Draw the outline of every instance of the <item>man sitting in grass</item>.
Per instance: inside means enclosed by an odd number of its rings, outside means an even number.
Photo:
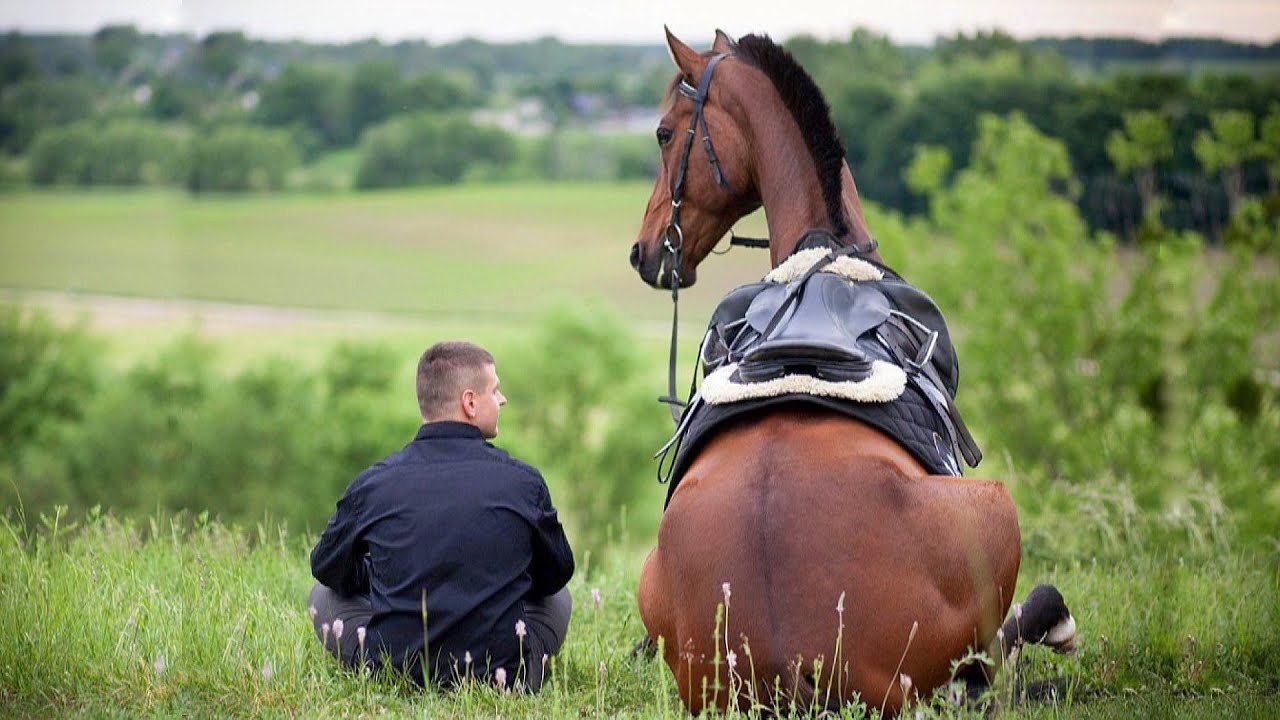
[[[481,347],[465,342],[444,342],[431,346],[419,359],[417,393],[423,423],[412,442],[359,474],[347,488],[311,556],[312,573],[318,581],[310,595],[310,611],[316,632],[327,649],[349,665],[392,666],[424,685],[427,679],[448,686],[471,676],[537,692],[545,678],[548,660],[560,649],[566,636],[572,604],[566,584],[575,570],[572,553],[541,473],[486,441],[496,437],[500,411],[506,400],[500,389],[493,356]],[[431,658],[424,678],[423,653]]]

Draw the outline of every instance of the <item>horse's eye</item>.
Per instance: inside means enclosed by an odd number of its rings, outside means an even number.
[[[673,135],[672,131],[670,129],[663,127],[659,127],[656,132],[657,140],[660,146],[668,143],[672,139]]]

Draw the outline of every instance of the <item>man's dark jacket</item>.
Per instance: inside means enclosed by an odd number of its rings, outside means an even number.
[[[470,652],[473,672],[485,677],[502,666],[513,679],[522,659],[515,623],[524,617],[523,598],[548,596],[563,588],[574,572],[573,556],[540,472],[487,442],[478,428],[461,422],[424,423],[412,443],[361,473],[349,486],[310,557],[314,578],[343,595],[369,594],[373,613],[367,630],[366,647],[372,665],[381,666],[384,651],[391,665],[406,670],[422,683],[423,596],[427,606],[428,650],[433,660],[432,680],[449,685]],[[356,642],[355,627],[344,630],[343,642]],[[541,659],[525,656],[525,662],[541,664]]]

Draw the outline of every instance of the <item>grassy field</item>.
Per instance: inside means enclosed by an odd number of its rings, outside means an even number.
[[[513,185],[356,194],[194,198],[178,192],[49,192],[0,195],[0,300],[42,306],[69,320],[86,314],[95,326],[110,330],[115,361],[127,363],[190,330],[217,339],[231,363],[268,354],[313,359],[341,339],[380,340],[412,356],[435,339],[464,336],[502,348],[524,338],[532,322],[555,305],[581,305],[618,318],[656,359],[665,348],[671,313],[669,295],[642,284],[627,261],[650,187],[641,184]],[[699,336],[712,307],[728,289],[765,273],[769,261],[762,251],[737,250],[706,264],[697,286],[681,294],[682,334],[688,348]],[[746,220],[738,230],[748,234],[763,232],[760,217]]]
[[[32,536],[4,524],[0,533],[0,703],[6,716],[29,717],[529,717],[678,717],[683,714],[664,663],[631,656],[631,649],[642,633],[634,602],[639,554],[599,568],[585,557],[570,587],[576,602],[568,640],[560,657],[557,678],[542,695],[527,699],[476,686],[452,693],[418,692],[391,678],[368,680],[340,670],[314,639],[306,613],[308,538],[230,529],[203,521],[157,520],[135,526],[104,518],[80,519],[81,528],[68,530],[74,519],[60,518]],[[1250,562],[1229,555],[1208,561],[1173,563],[1143,556],[1122,562],[1049,565],[1033,561],[1024,566],[1020,596],[1035,581],[1049,580],[1067,589],[1083,636],[1079,654],[1062,658],[1032,647],[1017,674],[1022,682],[1050,681],[1059,691],[1051,698],[1022,698],[1017,684],[1007,673],[994,694],[1000,717],[1210,717],[1275,718],[1280,709],[1276,693],[1276,624],[1280,622],[1280,588],[1275,574],[1261,575]],[[940,703],[923,710],[923,717],[983,717],[981,712]],[[843,717],[862,717],[869,708],[849,707]],[[599,588],[603,604],[594,606],[590,589]]]

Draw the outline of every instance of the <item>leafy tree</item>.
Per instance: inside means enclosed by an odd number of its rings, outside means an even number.
[[[325,148],[349,144],[351,136],[342,76],[337,70],[320,65],[295,63],[286,66],[280,75],[263,85],[256,111],[257,117],[267,125],[307,128],[315,133]]]
[[[7,88],[28,78],[40,75],[40,70],[36,62],[30,41],[18,31],[11,31],[0,39],[0,88]]]
[[[1114,130],[1108,138],[1106,145],[1107,152],[1118,172],[1133,173],[1142,199],[1144,217],[1152,221],[1158,221],[1158,200],[1156,182],[1156,165],[1174,155],[1169,121],[1160,113],[1153,111],[1126,112],[1123,116],[1124,131]]]
[[[49,78],[38,80],[30,79],[0,95],[0,145],[13,152],[20,152],[26,149],[40,130],[64,125],[90,117],[93,113],[94,91],[88,83],[78,78]]]
[[[402,108],[404,92],[400,70],[393,64],[386,61],[363,62],[354,69],[350,83],[349,98],[346,104],[350,114],[348,124],[353,135],[358,137],[364,128],[381,122]]]
[[[1270,194],[1280,193],[1280,103],[1276,103],[1271,106],[1270,111],[1262,121],[1259,128],[1260,140],[1260,154],[1267,162],[1267,170]]]
[[[1194,152],[1207,173],[1221,173],[1233,216],[1237,211],[1244,196],[1241,169],[1242,164],[1258,154],[1259,145],[1255,140],[1255,122],[1252,114],[1244,111],[1213,112],[1210,116],[1212,130],[1203,130],[1195,137]]]
[[[106,70],[110,77],[117,78],[132,61],[140,39],[139,33],[135,25],[106,25],[95,32],[92,38],[93,51],[95,60],[99,66]]]
[[[480,105],[480,98],[474,77],[463,73],[450,73],[438,71],[426,71],[409,78],[404,85],[401,109],[408,112],[424,110],[442,112]]]
[[[245,35],[239,31],[221,31],[208,34],[200,42],[197,55],[199,69],[218,86],[225,86],[242,66],[248,45]]]

